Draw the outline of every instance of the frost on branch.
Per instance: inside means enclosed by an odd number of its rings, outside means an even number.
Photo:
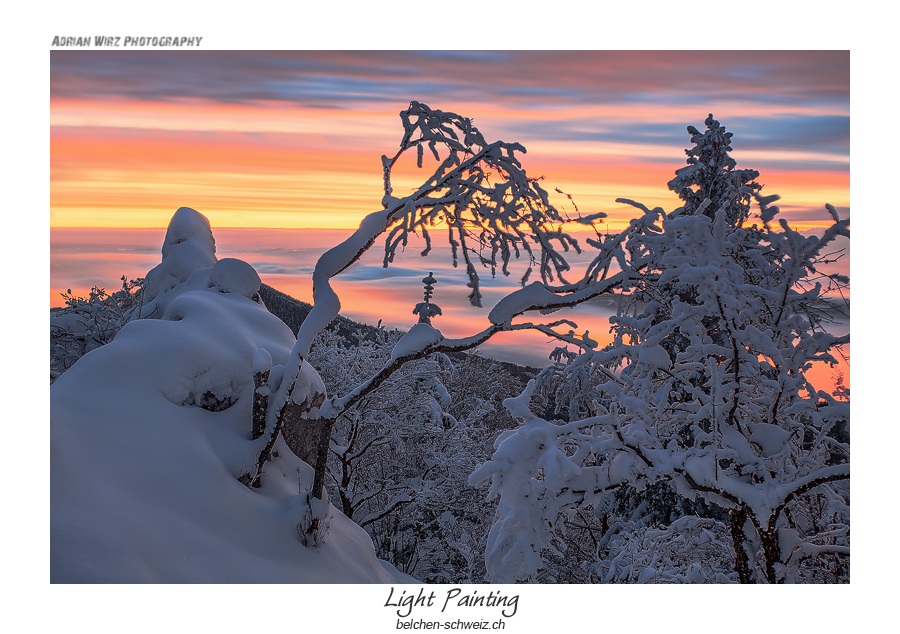
[[[667,527],[652,527],[631,525],[614,535],[610,541],[608,556],[593,567],[593,574],[602,583],[736,583],[736,574],[731,570],[734,558],[727,526],[713,520],[688,516],[684,516]]]
[[[481,306],[478,268],[489,268],[492,276],[499,270],[508,276],[510,260],[526,254],[531,265],[522,280],[528,279],[535,265],[543,281],[562,280],[569,266],[560,251],[580,250],[577,241],[561,229],[563,222],[574,221],[589,224],[604,215],[597,214],[590,218],[567,218],[549,201],[548,194],[539,184],[540,179],[527,176],[516,154],[526,152],[521,144],[498,141],[488,144],[471,120],[452,113],[434,110],[414,100],[401,116],[404,132],[399,151],[392,158],[382,157],[384,169],[384,207],[391,212],[391,226],[386,239],[384,266],[392,262],[398,247],[406,247],[410,233],[421,234],[427,243],[423,256],[431,250],[432,231],[446,231],[455,267],[462,261],[469,277],[470,301],[474,306]],[[391,170],[405,151],[416,148],[418,166],[422,168],[425,145],[440,164],[414,195],[399,199],[394,197],[391,185]],[[440,150],[447,151],[442,160]]]
[[[850,310],[841,293],[849,281],[843,276],[822,276],[817,267],[831,258],[835,238],[849,235],[849,221],[835,218],[821,237],[801,235],[782,220],[777,230],[768,224],[776,212],[761,200],[760,213],[765,228],[742,226],[749,215],[743,201],[760,186],[747,180],[754,171],[735,171],[723,127],[709,119],[707,136],[690,129],[696,147],[678,178],[686,205],[670,214],[625,201],[643,212],[624,232],[591,243],[598,251],[595,270],[616,263],[620,270],[621,310],[611,321],[614,343],[601,350],[587,349],[550,368],[541,379],[544,386],[554,388],[558,411],[566,410],[568,421],[550,422],[531,413],[527,405],[536,386],[504,404],[523,426],[500,437],[494,457],[472,475],[472,484],[490,483],[490,496],[499,497],[498,519],[491,532],[486,559],[491,580],[505,582],[535,578],[544,552],[558,548],[576,512],[604,517],[609,494],[627,485],[640,490],[651,483],[669,483],[682,496],[716,505],[729,513],[735,572],[740,582],[810,581],[810,558],[839,558],[849,554],[849,404],[812,385],[806,375],[813,362],[838,364],[836,350],[850,339],[828,333],[827,323]],[[601,282],[585,279],[568,297],[590,294]],[[551,305],[553,292],[538,288],[528,291],[540,304]],[[511,295],[507,314],[518,312]],[[702,200],[688,192],[703,192]]]
[[[563,254],[571,249],[580,251],[577,241],[561,229],[565,222],[593,223],[604,215],[568,218],[550,203],[548,194],[539,184],[540,179],[527,176],[516,154],[526,152],[520,144],[500,141],[488,143],[469,119],[413,101],[400,115],[404,130],[399,149],[393,157],[382,156],[384,175],[383,209],[366,217],[352,236],[320,257],[313,275],[314,308],[298,335],[297,355],[305,356],[313,339],[338,313],[341,304],[328,281],[354,263],[385,232],[384,266],[392,262],[398,248],[407,246],[410,234],[420,234],[427,245],[422,255],[427,255],[431,248],[433,231],[445,231],[451,248],[454,266],[465,265],[471,290],[469,297],[473,305],[482,305],[478,269],[487,268],[493,276],[499,271],[508,276],[510,260],[527,256],[529,266],[522,283],[529,278],[535,266],[544,282],[562,280],[569,267]],[[439,164],[416,191],[406,197],[394,197],[391,182],[392,170],[404,153],[414,149],[421,167],[425,146]]]

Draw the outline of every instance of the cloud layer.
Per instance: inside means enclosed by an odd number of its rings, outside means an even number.
[[[216,226],[355,227],[363,215],[378,208],[381,197],[380,154],[394,152],[401,133],[397,114],[413,98],[472,118],[487,138],[521,142],[528,149],[525,168],[574,196],[583,212],[606,211],[613,221],[625,222],[627,211],[613,201],[621,196],[672,209],[679,204],[664,186],[684,160],[688,124],[700,127],[711,112],[734,134],[734,155],[741,166],[758,169],[769,191],[792,195],[783,209],[821,209],[826,201],[849,210],[849,51],[492,51],[480,52],[350,51],[55,51],[51,52],[52,225],[57,226],[161,226],[178,206],[190,205],[206,213]],[[412,170],[402,186],[411,187],[426,174]],[[810,223],[808,213],[790,219]]]

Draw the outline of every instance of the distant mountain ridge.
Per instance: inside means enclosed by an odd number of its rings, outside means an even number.
[[[300,327],[312,308],[311,304],[296,299],[263,283],[259,290],[260,297],[268,310],[286,324],[296,336]],[[374,340],[378,327],[353,321],[340,315],[328,326],[349,341],[361,331],[364,335],[365,340]]]

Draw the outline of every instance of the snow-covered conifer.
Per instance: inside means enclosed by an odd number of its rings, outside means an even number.
[[[748,218],[753,194],[762,188],[755,180],[760,174],[754,169],[736,169],[736,160],[730,156],[733,133],[726,132],[724,127],[710,114],[705,123],[707,130],[701,134],[693,125],[687,128],[694,146],[685,150],[688,165],[676,171],[676,177],[668,182],[668,187],[684,201],[683,214],[704,214],[713,219],[720,209],[725,211],[728,222],[738,227]]]
[[[810,383],[806,373],[814,362],[837,364],[835,350],[850,338],[830,334],[822,325],[845,306],[828,293],[846,284],[846,278],[822,276],[817,269],[838,236],[849,236],[849,220],[836,219],[819,237],[802,235],[782,220],[777,230],[768,225],[771,198],[761,199],[762,226],[744,227],[746,212],[732,205],[734,193],[752,193],[759,201],[758,186],[746,180],[754,171],[736,177],[723,129],[710,117],[706,137],[691,129],[692,141],[703,150],[689,155],[689,167],[679,172],[680,182],[699,184],[703,202],[686,193],[687,205],[669,214],[624,200],[643,212],[624,232],[593,243],[599,251],[594,261],[607,274],[609,263],[618,263],[623,310],[611,320],[614,343],[601,350],[585,349],[568,363],[570,421],[555,425],[534,415],[527,407],[535,385],[504,405],[524,424],[500,437],[494,457],[471,476],[474,484],[491,483],[490,495],[500,497],[500,518],[492,530],[486,558],[493,581],[534,578],[541,564],[540,552],[559,543],[566,519],[579,509],[601,510],[609,492],[628,484],[640,489],[652,482],[667,481],[688,499],[698,496],[729,511],[736,571],[741,582],[803,581],[802,564],[812,557],[849,555],[849,441],[835,432],[849,420],[849,405]],[[827,498],[831,523],[796,520],[807,513],[810,494]],[[708,175],[696,160],[705,156],[722,168]],[[602,282],[590,279],[590,268],[583,293]]]

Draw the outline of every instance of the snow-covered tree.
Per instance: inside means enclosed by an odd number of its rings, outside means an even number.
[[[394,347],[390,361],[377,373],[343,397],[319,400],[319,394],[307,393],[311,384],[300,385],[301,372],[316,336],[339,314],[340,302],[329,281],[357,261],[381,235],[385,235],[385,267],[392,261],[397,249],[406,245],[411,234],[421,234],[426,244],[423,256],[431,250],[431,231],[446,229],[454,264],[464,263],[469,280],[471,304],[481,306],[479,267],[509,275],[510,260],[526,255],[529,265],[522,279],[523,285],[536,267],[542,282],[562,281],[569,266],[563,254],[570,249],[579,250],[578,242],[561,228],[568,221],[590,225],[605,214],[572,218],[565,217],[550,201],[538,180],[527,175],[516,154],[526,151],[519,143],[487,142],[471,120],[453,113],[434,110],[414,100],[400,115],[404,130],[399,150],[393,157],[381,156],[384,173],[383,210],[368,215],[346,241],[324,253],[313,271],[313,308],[298,331],[297,343],[268,404],[268,424],[272,441],[279,436],[292,402],[314,404],[315,416],[306,415],[310,428],[317,431],[315,495],[323,497],[330,441],[336,419],[409,361],[437,352],[451,352],[472,349],[499,331],[532,328],[547,330],[553,326],[497,322],[474,336],[457,340],[446,339],[425,320],[415,325]],[[411,195],[395,198],[391,182],[393,168],[405,153],[415,149],[418,166],[422,167],[425,145],[440,165]],[[249,482],[257,485],[268,454],[263,451]],[[530,301],[517,309],[517,313],[529,307]]]
[[[602,512],[610,492],[627,484],[639,488],[664,480],[689,499],[698,496],[729,511],[734,567],[740,582],[776,582],[810,580],[804,569],[812,558],[849,556],[849,440],[845,432],[850,406],[811,384],[806,375],[813,362],[836,364],[835,350],[850,339],[830,334],[824,326],[844,305],[830,293],[849,283],[845,277],[820,273],[836,237],[849,235],[849,220],[840,220],[833,206],[826,206],[834,222],[818,237],[794,231],[783,219],[773,228],[775,196],[761,197],[755,171],[735,170],[724,128],[710,116],[706,135],[689,128],[695,148],[688,151],[689,163],[670,184],[688,203],[670,214],[622,199],[642,212],[623,232],[589,241],[599,251],[582,281],[570,287],[530,292],[544,294],[546,307],[559,305],[554,296],[566,291],[572,300],[619,287],[623,309],[611,320],[614,343],[599,351],[586,340],[565,368],[570,420],[553,423],[536,416],[528,407],[536,384],[505,404],[523,425],[501,436],[494,457],[472,475],[472,484],[491,483],[490,495],[499,497],[499,519],[492,528],[486,559],[492,581],[534,578],[541,564],[541,551],[561,545],[566,519],[585,509]],[[746,226],[749,195],[759,203],[759,225]],[[515,294],[499,302],[514,304]]]
[[[685,150],[688,166],[676,170],[676,177],[668,182],[668,188],[677,194],[684,203],[683,214],[705,214],[712,219],[719,210],[724,210],[728,223],[734,226],[741,226],[750,213],[753,192],[759,191],[762,187],[754,181],[760,174],[754,169],[736,169],[737,162],[730,155],[732,134],[710,115],[705,122],[707,129],[702,135],[693,125],[687,128],[694,146]]]
[[[494,507],[466,483],[470,473],[490,456],[497,432],[516,425],[500,404],[503,397],[518,394],[525,385],[500,368],[500,364],[472,353],[455,362],[441,353],[406,363],[375,391],[344,412],[335,422],[326,483],[333,504],[370,533],[378,557],[422,581],[452,583],[483,581],[485,572],[482,554]],[[361,330],[349,341],[329,327],[315,339],[308,359],[320,374],[330,395],[341,396],[389,362],[392,349],[403,333],[382,328]],[[288,445],[295,448],[295,425],[289,424],[284,431]]]

